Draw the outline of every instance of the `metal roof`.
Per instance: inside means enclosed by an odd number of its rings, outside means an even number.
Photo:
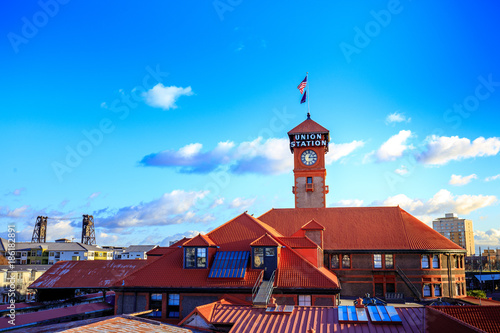
[[[158,245],[131,245],[125,249],[124,248],[124,252],[147,252],[154,249],[158,247]]]
[[[145,260],[87,260],[83,261],[61,261],[56,263],[33,283],[28,288],[35,289],[58,288],[108,288],[118,281],[122,280],[126,276],[138,269],[145,266],[148,262]]]
[[[45,249],[51,251],[92,251],[109,252],[113,251],[109,249],[104,249],[100,247],[94,245],[90,245],[84,244],[77,242],[64,243],[52,242],[41,243],[21,242],[17,242],[16,245],[16,251],[25,250],[27,251],[31,249]]]

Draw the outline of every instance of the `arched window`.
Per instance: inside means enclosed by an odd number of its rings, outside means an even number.
[[[437,284],[435,285],[434,286],[434,296],[439,297],[437,296],[442,296],[441,293],[441,285]]]
[[[429,268],[429,256],[427,255],[422,255],[421,262],[422,268],[425,268],[423,269]]]
[[[432,266],[433,268],[437,268],[441,267],[439,265],[439,255],[435,255],[433,257]]]
[[[424,284],[423,291],[423,296],[426,297],[430,297],[432,296],[431,291],[431,286],[428,284]]]
[[[332,254],[331,260],[330,269],[338,269],[339,267],[339,256],[338,254],[334,254],[333,256]]]

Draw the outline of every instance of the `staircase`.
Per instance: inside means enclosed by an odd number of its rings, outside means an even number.
[[[274,283],[275,275],[276,271],[273,272],[269,280],[262,280],[264,270],[262,272],[254,285],[252,299],[254,307],[266,307],[272,294],[274,287]]]
[[[423,300],[422,299],[420,292],[415,285],[411,282],[402,269],[398,266],[396,266],[396,270],[397,272],[403,280],[413,293],[418,300],[419,301]]]

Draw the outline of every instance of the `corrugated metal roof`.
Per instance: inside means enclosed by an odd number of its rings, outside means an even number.
[[[318,245],[306,237],[301,237],[293,236],[291,237],[280,237],[279,240],[283,242],[288,246],[292,247],[293,248],[318,248]]]
[[[204,306],[208,311],[205,311],[205,316],[210,318],[209,323],[216,324],[233,324],[230,332],[246,333],[283,332],[307,332],[311,329],[314,329],[316,333],[339,332],[404,332],[415,333],[423,331],[423,320],[424,308],[397,308],[396,310],[402,320],[401,324],[390,324],[380,323],[374,324],[370,321],[363,323],[339,323],[338,318],[337,307],[332,307],[312,306],[308,307],[296,306],[291,314],[273,313],[266,313],[265,309],[242,305],[228,305],[217,302],[212,304],[212,308]]]
[[[81,314],[87,314],[112,310],[113,306],[103,302],[97,303],[84,304],[62,308],[34,312],[23,314],[17,314],[15,317],[15,324],[17,328],[24,326],[31,326],[44,321],[71,316],[75,316]],[[0,329],[11,328],[13,326],[7,322],[11,319],[8,317],[2,317],[0,320]]]
[[[267,233],[265,234],[251,243],[249,244],[252,246],[270,246],[274,247],[279,246],[281,245]]]
[[[69,333],[101,333],[128,332],[133,333],[138,332],[151,333],[149,332],[164,333],[186,333],[201,332],[199,331],[167,324],[152,320],[123,315],[121,316],[117,316],[109,319],[63,331]]]
[[[125,249],[124,248],[124,252],[147,252],[152,250],[158,247],[158,245],[131,245]]]
[[[259,220],[270,225],[286,236],[291,236],[301,229],[304,223],[313,219],[325,227],[324,238],[324,248],[340,250],[371,250],[375,249],[388,250],[430,250],[435,249],[458,250],[465,250],[405,211],[398,207],[341,207],[339,208],[306,208],[284,209],[273,209],[260,216]],[[346,237],[350,234],[354,237]]]
[[[109,288],[117,281],[122,279],[129,274],[141,267],[144,267],[148,262],[144,260],[99,260],[91,261],[87,260],[85,261],[61,261],[56,263],[40,277],[36,281],[31,284],[29,288],[35,289],[56,288]]]
[[[86,251],[84,250],[92,251],[109,252],[113,251],[110,249],[104,249],[95,245],[89,245],[77,242],[64,243],[52,242],[41,243],[21,242],[17,242],[16,245],[16,251],[22,250],[37,249],[46,249],[50,251]]]
[[[183,246],[216,246],[216,243],[213,242],[208,235],[206,235],[198,234],[198,235],[187,241],[183,243]]]
[[[500,306],[432,306],[429,308],[439,311],[467,324],[489,333],[500,333]]]

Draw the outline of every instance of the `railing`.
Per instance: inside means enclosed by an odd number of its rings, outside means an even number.
[[[314,184],[312,183],[307,183],[306,186],[306,191],[314,191]]]
[[[272,294],[274,287],[274,283],[276,270],[274,270],[269,280],[269,284],[267,286],[267,290],[265,291],[266,297],[266,302],[265,300],[266,305],[267,305]]]
[[[252,289],[252,301],[254,300],[257,293],[259,289],[261,283],[263,279],[264,270],[262,270],[257,279]]]
[[[421,301],[421,295],[417,288],[415,286],[409,279],[401,268],[397,265],[396,266],[396,270],[406,284],[415,295],[416,297],[417,295],[418,300]]]

